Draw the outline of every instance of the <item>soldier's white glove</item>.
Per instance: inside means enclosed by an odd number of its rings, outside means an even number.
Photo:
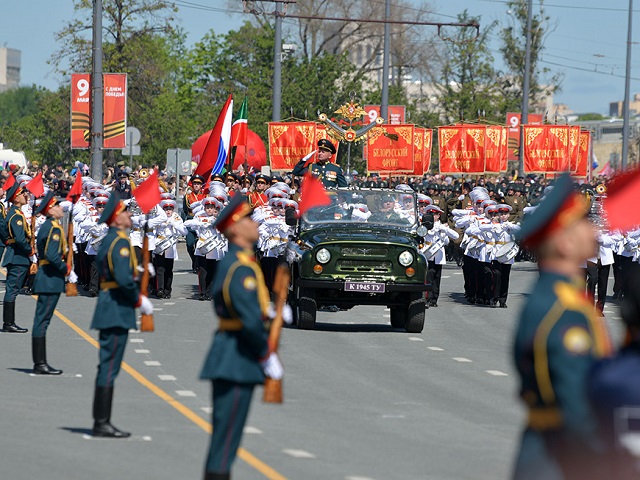
[[[285,303],[282,310],[282,317],[285,324],[291,324],[293,320],[293,316],[291,307]],[[275,308],[273,303],[270,303],[268,309],[267,315],[269,319],[273,320],[276,316]]]
[[[38,259],[36,255],[31,255],[29,258],[29,259],[31,262],[32,263],[37,263],[38,261]]]
[[[78,279],[78,277],[76,273],[72,270],[67,277],[68,282],[73,284],[77,283]]]
[[[458,200],[462,201],[463,199],[464,201],[464,194],[460,194],[462,195],[459,195]]]
[[[145,296],[141,294],[140,299],[140,312],[143,314],[151,315],[153,313],[154,309],[152,302]]]
[[[156,273],[153,264],[149,262],[147,265],[147,269],[149,273],[150,277],[154,277]],[[137,267],[137,271],[141,274],[144,272],[144,268],[142,265],[138,265]]]
[[[279,380],[282,379],[284,371],[281,363],[277,354],[272,352],[268,357],[260,362],[262,368],[266,376],[267,376],[275,380]]]
[[[72,249],[74,253],[78,253],[78,248],[76,243],[74,243],[73,242]]]

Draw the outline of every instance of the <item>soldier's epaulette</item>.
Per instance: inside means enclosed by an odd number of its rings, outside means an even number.
[[[554,284],[554,291],[557,295],[558,299],[565,309],[584,312],[588,315],[592,313],[593,308],[587,300],[575,286],[566,282],[559,281]]]
[[[247,252],[241,251],[240,250],[237,254],[239,262],[243,265],[250,266],[254,266],[255,262],[253,258],[253,254]]]

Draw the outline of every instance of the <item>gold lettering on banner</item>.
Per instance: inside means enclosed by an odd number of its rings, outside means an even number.
[[[405,148],[393,149],[395,148],[377,148],[373,149],[373,157],[383,157],[387,156],[394,157],[406,157],[408,154],[408,150],[405,146]]]
[[[451,150],[447,150],[443,153],[445,153],[445,158],[450,159],[479,159],[481,154],[477,151]]]
[[[386,168],[394,169],[398,167],[400,162],[396,159],[385,158],[381,160],[381,162],[382,166]]]
[[[565,157],[566,151],[563,149],[531,149],[529,151],[531,158],[550,159],[560,159]]]
[[[287,156],[300,157],[305,156],[308,152],[308,148],[304,147],[297,147],[279,146],[275,145],[271,147],[271,151],[272,155],[276,155]]]

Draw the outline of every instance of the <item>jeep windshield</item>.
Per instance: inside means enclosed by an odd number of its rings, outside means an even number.
[[[410,228],[415,225],[417,216],[416,199],[415,193],[390,190],[345,190],[340,189],[327,191],[332,204],[320,207],[312,208],[303,215],[303,229],[312,227],[316,228],[320,225],[345,225],[366,223],[384,227],[403,228]]]

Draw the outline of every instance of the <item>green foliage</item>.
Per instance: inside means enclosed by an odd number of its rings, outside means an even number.
[[[37,112],[37,100],[43,89],[34,85],[30,87],[22,87],[4,92],[0,94],[0,125],[6,125],[17,121],[22,118],[33,114]]]
[[[582,114],[578,116],[577,121],[598,121],[607,119],[610,118],[606,116],[598,113],[585,113],[587,114]]]

